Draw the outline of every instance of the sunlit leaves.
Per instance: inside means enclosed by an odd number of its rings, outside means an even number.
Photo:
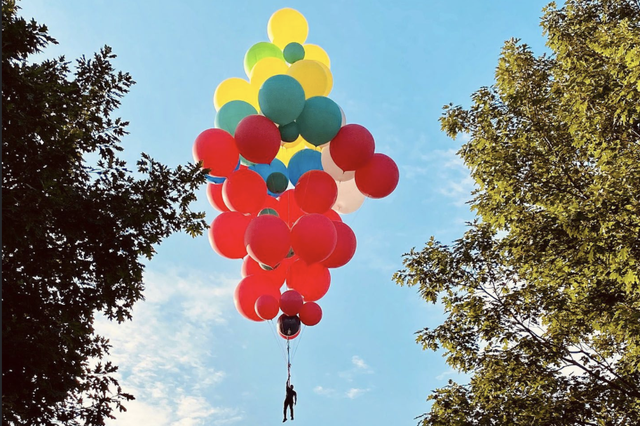
[[[640,423],[640,65],[640,3],[629,0],[570,0],[560,9],[549,5],[541,22],[553,54],[539,57],[517,39],[506,42],[496,70],[496,84],[476,91],[471,108],[447,105],[441,120],[443,130],[453,137],[465,132],[470,137],[459,152],[478,186],[471,204],[479,216],[463,237],[447,247],[432,239],[422,251],[412,251],[405,256],[404,269],[394,276],[399,284],[416,286],[427,303],[440,302],[448,317],[440,326],[418,332],[418,341],[426,349],[443,349],[448,363],[458,370],[470,373],[470,382],[463,387],[454,383],[431,394],[432,410],[423,417],[424,424],[603,424],[630,425]]]

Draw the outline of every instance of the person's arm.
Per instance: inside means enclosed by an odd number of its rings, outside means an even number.
[[[294,391],[293,393],[294,405],[297,404],[297,392]]]

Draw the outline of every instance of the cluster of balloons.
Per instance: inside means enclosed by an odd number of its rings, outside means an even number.
[[[269,42],[256,43],[244,55],[244,69],[249,79],[229,78],[218,85],[214,95],[215,119],[214,128],[205,130],[197,137],[193,146],[194,160],[209,170],[207,195],[211,205],[221,213],[213,220],[209,232],[209,240],[214,250],[223,257],[243,260],[241,280],[235,291],[235,305],[240,314],[253,321],[269,320],[278,316],[278,330],[285,339],[292,339],[298,335],[301,323],[310,326],[315,325],[322,319],[322,310],[317,302],[328,292],[331,280],[330,269],[343,266],[350,261],[356,250],[356,235],[339,215],[356,211],[366,198],[381,198],[390,194],[398,184],[399,169],[391,158],[375,151],[374,138],[366,128],[357,124],[347,124],[343,110],[328,96],[333,86],[329,57],[320,46],[305,43],[308,32],[307,20],[297,10],[286,8],[274,12],[268,23]],[[285,282],[287,290],[280,292]]]

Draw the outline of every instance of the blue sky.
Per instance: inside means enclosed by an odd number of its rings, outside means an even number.
[[[344,1],[324,2],[235,0],[231,1],[31,1],[21,3],[22,14],[46,24],[60,45],[48,48],[46,55],[89,56],[106,43],[114,48],[117,69],[130,72],[137,82],[117,114],[130,122],[130,134],[124,139],[125,157],[133,162],[143,151],[171,166],[189,162],[194,137],[214,124],[212,96],[217,84],[228,77],[243,77],[243,53],[256,42],[268,41],[266,29],[270,14],[283,7],[293,7],[305,15],[310,28],[307,42],[321,45],[331,57],[334,87],[330,97],[343,108],[348,122],[366,126],[376,139],[376,151],[390,155],[400,167],[400,183],[393,195],[381,200],[367,200],[359,211],[342,217],[355,231],[359,247],[351,263],[332,272],[332,288],[320,302],[325,317],[294,341],[293,382],[297,389],[296,424],[311,425],[410,425],[429,407],[425,400],[433,388],[444,386],[449,378],[461,378],[446,365],[441,353],[425,352],[413,341],[416,330],[436,326],[443,317],[440,307],[424,304],[414,289],[400,288],[391,282],[392,273],[401,267],[401,255],[414,247],[421,248],[431,235],[446,243],[461,236],[472,214],[465,203],[473,186],[467,171],[455,154],[463,140],[451,141],[440,130],[438,120],[444,103],[469,105],[472,92],[491,83],[501,46],[510,37],[522,38],[538,55],[545,51],[539,20],[545,1]],[[280,424],[286,371],[281,340],[266,323],[253,323],[239,316],[233,305],[233,290],[240,278],[241,261],[225,260],[212,251],[205,236],[196,239],[177,234],[158,247],[158,255],[146,266],[146,300],[135,305],[133,321],[119,325],[99,318],[96,329],[112,340],[112,358],[120,367],[121,384],[138,398],[111,425],[207,425]],[[194,209],[206,211],[208,222],[217,214],[208,204],[203,186]]]

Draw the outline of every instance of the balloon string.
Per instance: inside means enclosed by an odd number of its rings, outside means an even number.
[[[267,322],[269,323],[269,327],[271,330],[273,338],[274,337],[276,344],[281,350],[281,354],[284,360],[286,360],[286,356],[284,352],[284,348],[283,346],[278,339],[278,335],[277,337],[275,330],[275,326],[273,324],[272,320],[268,320]]]
[[[295,358],[295,356],[300,345],[302,337],[306,328],[306,325],[303,325],[303,327],[300,333],[300,335],[293,353],[292,358]]]
[[[288,376],[287,381],[287,385],[291,384],[290,383],[291,375],[291,367],[290,348],[290,339],[287,339],[287,372]]]

